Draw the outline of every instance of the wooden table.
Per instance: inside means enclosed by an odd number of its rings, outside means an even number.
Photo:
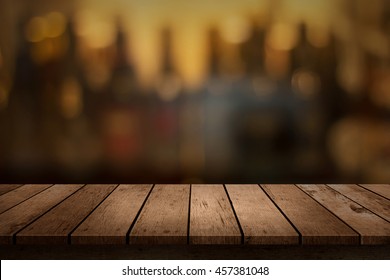
[[[157,244],[180,245],[210,244],[277,245],[390,245],[390,185],[210,185],[93,185],[57,185],[0,185],[0,245],[13,244],[71,244],[106,244],[153,245]]]

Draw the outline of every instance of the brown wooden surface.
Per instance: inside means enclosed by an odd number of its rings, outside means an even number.
[[[337,218],[294,185],[261,185],[271,198],[275,202],[288,218],[295,226],[302,236],[302,244],[359,244],[359,235]]]
[[[294,229],[288,221],[270,200],[261,188],[257,185],[226,185],[226,187],[244,234],[244,243],[249,244],[299,244],[299,235]]]
[[[380,216],[390,222],[390,200],[389,200],[378,195],[359,186],[355,185],[329,185],[330,187],[351,199],[368,209],[372,212]]]
[[[18,188],[19,187],[23,185],[17,184],[0,184],[0,195],[2,195],[8,192]]]
[[[71,232],[85,217],[91,213],[93,209],[109,195],[117,185],[87,185],[56,207],[20,232],[16,236],[16,244],[67,244],[68,236]]]
[[[120,185],[72,234],[71,239],[71,244],[126,244],[126,235],[137,214],[151,189],[152,185]]]
[[[369,190],[385,197],[388,199],[390,199],[390,184],[369,184],[371,185],[366,184],[362,184],[361,186]]]
[[[130,233],[129,242],[131,244],[187,244],[188,215],[189,203],[190,185],[156,185],[153,190],[139,217]]]
[[[229,201],[225,191],[223,185],[192,185],[191,192],[190,225],[190,233],[189,240],[190,244],[241,244],[241,233]]]
[[[303,190],[312,197],[349,225],[361,235],[361,243],[369,245],[386,244],[390,244],[390,223],[374,214],[353,201],[324,185],[297,185]]]
[[[25,185],[10,188],[0,196],[0,209],[5,210],[0,215],[0,244],[99,244],[124,244],[128,241],[132,247],[141,244],[242,244],[280,245],[293,244],[334,245],[385,245],[390,243],[390,200],[385,197],[387,190],[386,185],[229,185],[157,185],[63,185],[47,186],[37,185]]]
[[[25,185],[23,186],[15,189],[4,194],[0,196],[0,213],[4,213],[3,212],[20,203],[31,197],[44,190],[50,187],[52,185]]]
[[[13,235],[18,231],[27,225],[53,207],[82,187],[82,185],[55,185],[51,187],[20,204],[1,214],[0,215],[0,244],[11,244]]]

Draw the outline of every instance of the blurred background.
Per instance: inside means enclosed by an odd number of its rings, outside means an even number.
[[[146,0],[35,0],[0,0],[0,183],[74,182],[185,183],[272,183],[349,182],[390,183],[390,0],[216,0],[212,1]]]

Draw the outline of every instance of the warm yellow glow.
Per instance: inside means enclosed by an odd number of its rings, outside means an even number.
[[[141,28],[132,30],[131,37],[131,41],[135,43],[131,45],[133,59],[134,63],[137,69],[137,74],[140,82],[143,87],[150,87],[158,75],[160,68],[160,54],[161,50],[159,48],[159,38],[157,30],[157,25],[152,22],[143,24]],[[137,26],[142,22],[137,22]]]
[[[279,17],[295,22],[302,22],[320,23],[329,22],[332,16],[336,6],[341,4],[339,0],[331,1],[333,0],[313,0],[309,1],[305,0],[280,0],[280,13]]]
[[[230,17],[223,21],[221,28],[221,37],[229,43],[236,44],[244,42],[249,38],[250,34],[250,28],[249,23],[246,19],[241,17],[236,16],[234,17]]]
[[[58,12],[51,12],[46,16],[47,24],[46,36],[49,38],[55,38],[63,34],[66,28],[66,19],[64,15]]]
[[[112,15],[100,15],[89,10],[82,10],[75,15],[77,24],[76,29],[77,34],[92,48],[103,48],[107,47],[113,43],[115,38],[115,28],[114,24],[112,20]]]
[[[183,80],[185,86],[193,88],[200,84],[206,75],[205,66],[206,50],[204,39],[201,34],[201,30],[205,30],[207,22],[213,21],[224,22],[229,18],[248,9],[254,10],[265,6],[268,0],[244,0],[239,2],[231,1],[209,1],[193,2],[172,0],[158,1],[154,0],[142,1],[118,1],[112,0],[116,3],[108,2],[84,1],[81,5],[83,12],[78,17],[78,33],[94,45],[103,45],[95,42],[90,34],[88,26],[95,27],[88,22],[95,22],[98,14],[103,12],[107,14],[123,15],[130,26],[131,52],[137,71],[137,75],[142,85],[150,86],[159,75],[161,59],[159,45],[159,31],[163,25],[168,24],[175,28],[173,36],[175,52],[174,59],[176,68]],[[235,41],[241,35],[236,31],[233,35]],[[220,9],[222,4],[225,9]]]
[[[80,115],[82,111],[83,105],[82,94],[82,90],[79,84],[75,78],[68,78],[64,83],[62,88],[60,104],[62,113],[65,118],[70,119],[74,118]]]
[[[263,26],[268,26],[270,20],[278,22],[270,28],[267,40],[269,47],[279,52],[289,51],[296,45],[298,36],[296,26],[300,22],[315,23],[316,28],[309,36],[310,42],[317,47],[327,46],[328,40],[328,32],[335,6],[339,5],[340,1],[330,0],[326,1],[318,0],[307,1],[303,0],[248,0],[234,1],[218,0],[212,1],[206,0],[192,1],[170,0],[159,0],[131,1],[117,0],[105,1],[85,0],[79,4],[77,19],[77,32],[91,48],[102,48],[111,44],[115,35],[113,21],[114,16],[120,16],[125,19],[131,41],[131,51],[139,80],[146,87],[152,85],[158,76],[160,71],[161,55],[159,30],[167,25],[173,28],[174,51],[173,56],[174,64],[186,87],[193,87],[202,82],[206,75],[205,54],[206,49],[205,43],[200,34],[212,24],[220,28],[222,38],[228,43],[235,44],[244,42],[249,37],[249,28],[248,21],[253,19]],[[279,75],[290,66],[284,52],[281,57],[268,60],[268,69]],[[236,58],[232,58],[227,68],[239,66]],[[271,13],[275,9],[279,10],[277,14]],[[230,49],[226,53],[230,56]]]
[[[45,39],[47,33],[48,27],[48,23],[46,19],[42,17],[33,17],[28,23],[26,27],[25,33],[26,39],[30,42],[39,42]]]
[[[175,49],[177,56],[177,61],[176,63],[179,74],[182,78],[184,84],[188,87],[193,89],[201,85],[205,77],[207,62],[206,60],[207,56],[206,39],[204,35],[205,34],[204,30],[195,26],[187,26],[183,28],[178,28],[176,35],[174,38],[174,44],[179,47]]]
[[[271,28],[267,37],[267,45],[275,50],[282,51],[288,51],[292,49],[296,46],[298,38],[297,29],[291,24],[279,22],[279,23],[274,24]]]

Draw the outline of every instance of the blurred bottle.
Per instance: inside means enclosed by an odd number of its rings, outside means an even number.
[[[170,27],[166,27],[161,30],[160,36],[161,40],[161,55],[160,72],[157,78],[155,91],[152,98],[153,98],[150,108],[151,125],[148,130],[148,136],[149,140],[148,149],[149,153],[148,162],[149,167],[153,170],[152,173],[162,180],[172,180],[177,178],[179,170],[179,146],[180,142],[179,135],[179,106],[183,91],[182,86],[182,82],[175,67],[173,57],[174,52],[173,43],[173,32]]]
[[[224,67],[223,63],[223,52],[224,46],[220,32],[216,27],[211,27],[208,31],[208,70],[209,75],[208,79],[205,83],[204,112],[204,126],[205,160],[206,180],[217,181],[229,174],[232,163],[232,154],[235,152],[232,141],[232,127],[231,123],[232,119],[232,109],[234,106],[232,96],[232,81],[229,77],[227,71]]]
[[[116,27],[116,39],[114,45],[113,65],[104,102],[99,105],[100,111],[103,112],[99,120],[102,124],[102,135],[104,146],[104,160],[107,165],[106,169],[115,177],[139,180],[142,175],[141,171],[145,165],[145,161],[147,144],[145,140],[147,124],[147,101],[141,93],[138,85],[134,67],[130,54],[129,41],[129,34],[126,30],[121,20],[118,17]]]
[[[242,60],[244,64],[245,72],[246,75],[251,77],[260,75],[264,73],[265,55],[265,29],[260,26],[254,19],[251,26],[251,33],[248,40],[241,44],[241,54]]]
[[[112,102],[119,104],[123,103],[130,102],[136,99],[139,93],[139,89],[136,78],[134,66],[130,55],[129,40],[129,35],[125,32],[125,28],[123,24],[118,18],[117,21],[117,26],[116,24],[117,32],[116,39],[114,47],[114,52],[115,54],[113,60],[112,75],[109,83],[110,87],[110,97]]]
[[[255,21],[252,25],[252,34],[248,41],[243,44],[242,51],[244,61],[246,65],[248,81],[240,86],[240,105],[235,111],[233,121],[236,156],[235,161],[241,162],[239,173],[252,180],[261,180],[274,181],[277,177],[281,180],[288,178],[293,170],[292,166],[293,148],[295,144],[293,121],[291,114],[291,107],[295,106],[288,81],[286,77],[289,63],[287,54],[290,49],[290,42],[285,37],[290,35],[290,29],[285,24],[268,22],[260,26]],[[284,170],[284,178],[280,178],[280,170]],[[245,95],[245,91],[251,93]]]
[[[40,124],[42,117],[41,105],[42,103],[39,80],[39,69],[37,65],[33,60],[31,56],[31,44],[26,40],[25,35],[26,27],[30,19],[31,14],[22,14],[18,20],[17,31],[17,46],[13,86],[10,91],[8,111],[9,121],[9,129],[7,145],[9,156],[9,167],[18,171],[23,170],[27,174],[39,170],[43,162],[42,155],[41,136],[42,136]]]
[[[300,68],[306,68],[312,70],[315,68],[317,61],[316,53],[316,49],[310,43],[308,39],[308,34],[307,25],[304,23],[300,23],[298,27],[298,41],[295,47],[291,50],[292,72]]]
[[[326,109],[326,117],[328,124],[329,124],[341,118],[348,110],[347,96],[346,96],[339,83],[337,75],[340,66],[338,57],[340,54],[338,50],[340,43],[333,32],[329,34],[329,39],[327,45],[319,49],[319,58],[316,66],[316,70],[319,74],[321,78],[321,102]]]
[[[326,153],[324,137],[325,137],[327,128],[326,120],[329,108],[324,105],[324,101],[332,94],[325,91],[332,84],[324,84],[332,82],[332,78],[323,76],[328,74],[327,71],[335,71],[335,65],[330,65],[332,62],[332,49],[327,50],[318,45],[315,37],[309,38],[309,27],[305,22],[298,25],[298,40],[296,45],[291,52],[292,70],[291,83],[293,94],[289,106],[293,122],[289,124],[293,129],[294,136],[297,142],[294,146],[294,162],[293,166],[296,176],[319,178],[323,176],[326,169]],[[310,30],[313,33],[320,32],[315,30]]]
[[[66,28],[63,34],[66,50],[62,57],[60,65],[61,79],[59,86],[56,103],[58,109],[52,116],[47,118],[46,120],[50,135],[50,140],[55,146],[53,154],[59,176],[75,181],[84,180],[88,180],[101,161],[100,141],[97,131],[97,122],[94,110],[99,109],[94,107],[94,97],[88,87],[82,67],[82,63],[78,51],[79,39],[76,35],[74,18],[71,15],[67,20]]]

